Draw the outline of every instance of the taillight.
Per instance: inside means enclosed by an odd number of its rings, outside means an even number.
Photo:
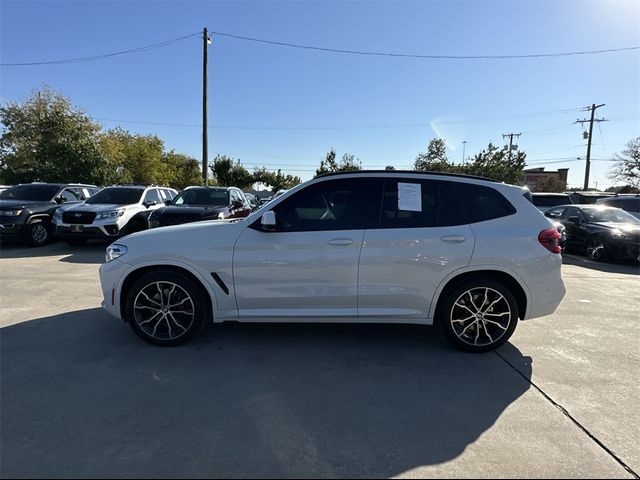
[[[540,232],[538,236],[538,240],[546,249],[555,254],[561,253],[561,248],[559,242],[561,236],[556,228],[548,228]]]

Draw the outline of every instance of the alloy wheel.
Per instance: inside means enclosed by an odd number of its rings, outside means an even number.
[[[597,238],[590,241],[586,252],[588,257],[594,261],[598,261],[603,259],[605,252],[605,246],[602,240]]]
[[[479,347],[490,345],[500,340],[508,330],[513,316],[511,308],[505,296],[496,290],[486,287],[474,287],[461,294],[454,303],[450,313],[450,320],[452,329],[458,339],[468,345]]]
[[[158,281],[149,284],[140,290],[134,301],[134,316],[137,326],[148,336],[157,340],[174,340],[179,338],[189,331],[195,317],[194,303],[190,295],[181,287],[175,283],[166,281]]]
[[[37,244],[41,244],[45,242],[48,236],[48,232],[45,226],[44,227],[41,223],[37,223],[32,227],[31,234],[33,241]]]

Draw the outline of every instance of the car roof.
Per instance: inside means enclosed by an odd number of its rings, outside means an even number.
[[[389,175],[398,174],[425,175],[431,175],[449,177],[481,180],[496,183],[501,183],[497,181],[486,177],[461,174],[442,172],[408,170],[352,170],[354,171],[332,172],[319,175],[314,178],[324,178],[333,176],[344,175],[373,174]]]
[[[542,192],[531,192],[532,196],[549,196],[564,197],[568,197],[569,195],[570,194],[562,193],[556,193],[552,192],[548,193]]]

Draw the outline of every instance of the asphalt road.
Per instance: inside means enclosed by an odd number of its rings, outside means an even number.
[[[5,247],[0,252],[0,472],[1,477],[334,477],[631,477],[640,470],[640,278],[637,265],[602,265],[567,255],[563,272],[568,294],[555,315],[519,324],[513,339],[496,353],[473,355],[452,350],[436,329],[412,326],[320,325],[217,325],[184,347],[165,349],[145,345],[124,325],[101,311],[97,272],[104,245],[72,249],[60,243],[40,249]]]

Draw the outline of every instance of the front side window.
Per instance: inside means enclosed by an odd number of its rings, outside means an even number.
[[[108,187],[98,192],[86,201],[87,204],[109,204],[126,205],[135,204],[139,202],[144,191],[144,189],[136,188]]]
[[[66,202],[77,202],[81,201],[81,200],[80,196],[70,189],[65,189],[65,190],[61,192],[60,196],[62,196],[66,198]]]
[[[308,186],[285,200],[273,209],[278,225],[278,230],[288,232],[363,229],[377,224],[382,181],[374,178],[355,178],[349,179],[328,180]]]
[[[158,193],[157,189],[154,188],[147,191],[147,192],[144,199],[144,203],[156,202],[156,204],[158,204],[162,202]]]

